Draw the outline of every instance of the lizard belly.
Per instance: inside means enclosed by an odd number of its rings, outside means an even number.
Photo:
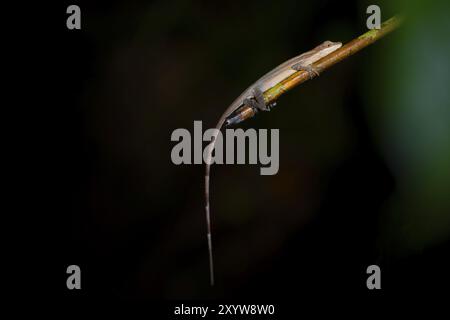
[[[289,69],[284,70],[277,74],[262,82],[262,83],[259,88],[263,92],[271,88],[294,73],[297,72],[293,69],[289,68]]]

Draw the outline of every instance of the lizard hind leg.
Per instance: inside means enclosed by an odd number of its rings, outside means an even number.
[[[292,66],[292,70],[293,69],[297,71],[304,71],[308,72],[310,79],[312,79],[316,76],[318,76],[320,75],[316,68],[310,65],[305,66],[298,63]]]
[[[269,111],[270,111],[270,105],[266,105],[264,98],[263,93],[259,88],[255,88],[253,91],[253,97],[249,98],[245,98],[242,103],[251,107],[256,110]]]
[[[262,90],[259,88],[257,87],[253,90],[257,108],[263,111],[270,111],[270,106],[265,103],[264,96]]]
[[[251,107],[254,109],[255,109],[259,108],[257,106],[257,102],[252,98],[246,98],[243,100],[243,104]]]

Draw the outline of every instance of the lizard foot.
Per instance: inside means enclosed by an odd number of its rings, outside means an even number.
[[[308,72],[310,79],[312,79],[317,76],[321,75],[320,74],[317,70],[317,69],[310,65],[306,66],[304,66],[300,64],[294,64],[291,68],[297,71],[304,71]]]
[[[267,107],[268,111],[272,110],[277,104],[276,102],[274,102],[270,103]]]

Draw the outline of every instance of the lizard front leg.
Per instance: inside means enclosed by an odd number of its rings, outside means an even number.
[[[304,71],[308,72],[310,79],[312,79],[316,76],[318,76],[320,75],[316,68],[315,68],[311,65],[303,65],[300,63],[295,63],[291,68],[297,71]]]

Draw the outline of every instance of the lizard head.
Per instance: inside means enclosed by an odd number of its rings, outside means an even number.
[[[342,45],[342,43],[340,42],[327,41],[329,40],[326,41],[321,44],[321,46],[323,49],[328,48],[334,48],[334,50],[335,50],[341,47]]]
[[[340,42],[325,41],[320,45],[318,47],[319,50],[316,50],[321,52],[321,55],[322,57],[327,55],[333,52],[338,49],[342,46],[342,43]]]

